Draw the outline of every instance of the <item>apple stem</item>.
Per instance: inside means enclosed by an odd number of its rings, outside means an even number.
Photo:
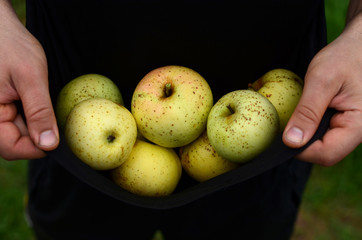
[[[227,104],[227,107],[232,115],[233,113],[234,115],[235,111],[234,108],[229,104],[228,106]]]
[[[107,140],[110,144],[111,143],[115,140],[115,136],[111,135],[110,134],[107,138]]]
[[[171,89],[172,85],[171,83],[167,83],[165,86],[164,91],[165,97],[167,97],[171,96],[172,92],[172,87]]]

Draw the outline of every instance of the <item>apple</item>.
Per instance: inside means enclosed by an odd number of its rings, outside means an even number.
[[[140,196],[157,197],[170,195],[175,189],[181,177],[182,172],[182,168],[179,157],[173,149],[164,147],[151,143],[143,141],[138,139],[135,144],[131,153],[127,160],[120,166],[110,171],[111,177],[115,183],[130,192]]]
[[[286,69],[274,69],[269,71],[253,83],[248,85],[250,88],[258,92],[263,95],[273,104],[277,111],[279,115],[280,125],[280,131],[283,131],[285,127],[296,107],[300,99],[303,89],[303,81],[298,75],[291,71]]]
[[[191,177],[199,182],[203,182],[217,176],[227,172],[234,169],[239,166],[239,164],[232,162],[221,157],[214,149],[211,145],[208,138],[206,130],[200,137],[191,143],[187,145],[180,148],[180,157],[182,166],[186,173]]]
[[[231,161],[242,163],[249,161],[262,152],[272,143],[279,131],[279,121],[278,114],[275,108],[267,98],[257,92],[250,90],[238,90],[227,93],[219,99],[210,111],[207,124],[207,133],[210,143],[218,154],[224,158]]]
[[[148,140],[161,146],[171,148],[180,147],[193,141],[205,130],[208,114],[213,104],[213,96],[210,87],[205,79],[197,72],[187,67],[171,65],[158,68],[153,70],[144,76],[138,84],[133,95],[131,105],[131,110],[136,120],[139,131]]]
[[[102,75],[96,74],[86,74],[78,77],[72,80],[65,85],[61,90],[57,98],[55,110],[58,123],[60,129],[64,130],[66,120],[70,112],[75,105],[84,100],[91,98],[98,97],[108,99],[123,106],[123,99],[120,91],[113,81],[106,77]]]
[[[68,117],[65,127],[65,138],[72,152],[81,160],[94,169],[99,170],[107,170],[115,168],[122,164],[128,157],[131,152],[137,136],[137,128],[136,123],[130,111],[124,107],[109,100],[101,98],[90,98],[79,103],[73,108]]]

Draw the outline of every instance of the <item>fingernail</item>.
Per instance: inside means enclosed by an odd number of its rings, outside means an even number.
[[[289,129],[286,136],[289,142],[298,143],[302,143],[303,139],[303,132],[300,128],[294,127],[293,127]]]
[[[52,130],[49,130],[42,132],[40,135],[39,145],[45,147],[52,146],[57,143],[57,138],[55,134]]]

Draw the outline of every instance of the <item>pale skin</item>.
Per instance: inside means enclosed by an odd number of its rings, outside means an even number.
[[[291,147],[301,147],[309,140],[315,132],[326,108],[329,107],[336,109],[339,113],[334,115],[330,123],[330,129],[321,140],[315,142],[298,156],[299,159],[325,166],[330,166],[339,162],[357,147],[362,141],[362,47],[362,0],[351,0],[348,11],[346,26],[342,34],[334,41],[323,49],[317,54],[309,65],[305,79],[305,85],[301,99],[286,127],[283,137],[285,144]],[[293,130],[295,127],[297,131]]]
[[[348,11],[346,28],[338,38],[319,52],[311,62],[304,80],[305,84],[302,97],[284,132],[283,139],[285,144],[294,148],[303,146],[314,134],[327,107],[332,107],[340,112],[332,118],[330,129],[322,139],[315,142],[299,155],[298,159],[326,166],[334,165],[340,161],[357,147],[362,141],[362,14],[362,0],[351,0]],[[57,125],[48,90],[48,78],[46,58],[42,46],[25,28],[16,15],[12,8],[9,0],[0,0],[0,134],[0,156],[7,160],[28,159],[34,159],[44,157],[47,151],[57,148],[59,141],[59,137]],[[21,100],[26,119],[22,118],[14,103]]]
[[[0,156],[7,160],[28,159],[33,159],[43,157],[46,155],[44,151],[51,150],[57,147],[59,141],[57,125],[48,90],[47,65],[46,58],[42,47],[38,41],[27,31],[17,17],[8,0],[0,0],[0,94]],[[25,121],[21,116],[14,103],[20,100],[22,103],[25,115]]]

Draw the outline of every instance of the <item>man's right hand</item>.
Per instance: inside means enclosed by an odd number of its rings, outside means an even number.
[[[0,0],[0,156],[5,159],[9,160],[24,159],[33,159],[46,156],[44,151],[55,149],[58,145],[59,141],[59,135],[54,112],[49,94],[47,64],[45,54],[43,49],[39,42],[30,34],[17,17],[8,0]],[[16,102],[21,102],[26,120],[22,118]]]

